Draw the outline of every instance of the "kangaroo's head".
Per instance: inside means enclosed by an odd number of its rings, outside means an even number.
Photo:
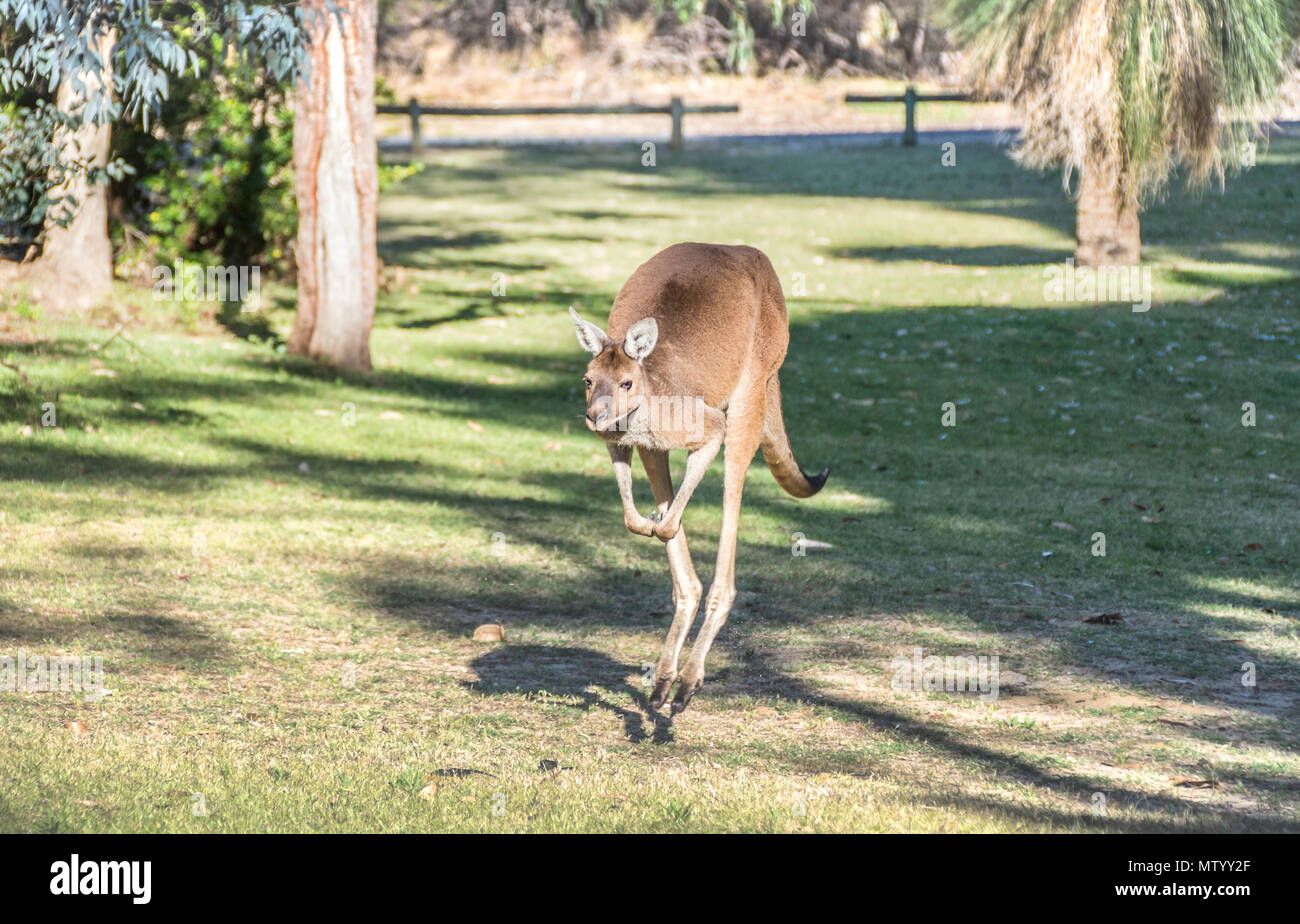
[[[584,375],[587,402],[586,421],[588,428],[598,433],[614,431],[625,428],[627,419],[644,401],[647,387],[643,363],[657,343],[658,325],[654,318],[641,319],[629,328],[622,344],[617,343],[596,325],[583,319],[570,307],[580,346],[594,355]]]

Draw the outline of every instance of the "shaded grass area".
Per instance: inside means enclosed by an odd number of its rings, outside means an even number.
[[[1296,146],[1278,144],[1223,194],[1172,198],[1144,218],[1155,306],[1047,304],[1043,271],[1071,254],[1071,212],[1055,177],[1026,174],[989,147],[963,146],[952,169],[934,151],[745,149],[674,156],[644,169],[639,152],[453,152],[385,194],[380,227],[385,278],[369,376],[343,376],[286,358],[269,343],[177,330],[164,316],[97,352],[110,331],[6,317],[0,350],[28,379],[0,370],[0,652],[102,654],[111,697],[0,693],[0,828],[20,830],[1223,830],[1296,829],[1299,586],[1293,552],[1300,474],[1297,426]],[[672,610],[662,546],[625,533],[605,451],[580,425],[582,366],[565,309],[601,319],[622,280],[657,248],[685,239],[751,243],[769,253],[790,296],[791,350],[783,375],[787,422],[801,464],[833,469],[829,487],[810,502],[785,497],[759,463],[750,471],[738,557],[739,604],[715,648],[704,691],[673,726],[644,714],[645,678]],[[1000,698],[893,689],[893,659],[924,653],[998,657]],[[720,523],[720,462],[686,514],[696,563],[707,582]],[[506,625],[507,645],[473,644],[469,634],[487,620]],[[288,330],[283,308],[246,320],[249,331]],[[792,555],[796,534],[830,545]]]

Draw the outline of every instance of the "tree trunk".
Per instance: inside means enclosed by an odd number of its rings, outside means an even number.
[[[377,195],[377,151],[374,130],[374,73],[377,0],[336,0],[343,19],[327,9],[326,0],[304,0],[304,6],[318,13],[310,28],[310,69],[296,93],[293,155],[299,219],[297,236],[298,302],[295,324],[289,342],[290,351],[348,369],[370,369],[369,338],[374,316],[377,280],[376,219]]]
[[[84,170],[79,168],[50,192],[52,198],[68,196],[77,202],[74,210],[67,202],[55,210],[72,209],[72,221],[63,228],[49,216],[46,221],[42,253],[24,272],[22,277],[30,283],[33,296],[45,304],[83,309],[103,301],[110,292],[113,275],[112,249],[108,234],[108,207],[107,184],[102,181],[91,184]],[[85,123],[76,132],[62,135],[64,162],[79,161],[86,168],[103,168],[108,162],[111,128],[108,122],[99,124]],[[104,74],[82,73],[78,77],[91,90],[111,81],[114,35],[110,33],[101,39],[97,50],[104,61]],[[78,108],[82,101],[69,80],[63,80],[57,90],[57,107],[66,114]]]
[[[1091,266],[1137,265],[1140,261],[1140,224],[1137,206],[1125,202],[1116,183],[1102,182],[1085,169],[1080,175],[1080,185],[1076,208],[1076,266]]]
[[[915,19],[908,24],[911,30],[901,30],[900,38],[904,39],[907,59],[908,77],[916,78],[924,68],[924,50],[926,35],[926,22],[928,11],[928,0],[922,0],[917,5]]]

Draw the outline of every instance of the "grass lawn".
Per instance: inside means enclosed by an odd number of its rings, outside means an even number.
[[[1046,304],[1044,270],[1072,254],[1072,212],[1057,176],[1026,173],[993,148],[963,145],[948,169],[936,149],[695,149],[642,168],[639,150],[446,152],[381,197],[381,254],[387,264],[369,377],[339,376],[291,360],[266,341],[239,339],[191,307],[155,303],[128,289],[92,326],[39,315],[11,296],[0,326],[0,367],[0,653],[102,655],[110,696],[0,691],[0,831],[1300,831],[1300,549],[1298,144],[1276,142],[1252,173],[1198,198],[1177,190],[1143,219],[1156,303],[1146,314],[1122,304]],[[805,469],[833,468],[826,490],[807,502],[785,497],[759,460],[749,474],[738,552],[738,605],[714,648],[704,689],[672,725],[644,714],[647,678],[672,612],[662,544],[626,533],[605,448],[580,425],[582,355],[565,312],[570,304],[600,322],[625,276],[658,249],[679,239],[750,243],[769,253],[789,294],[792,345],[782,377],[790,439]],[[999,696],[895,689],[893,660],[924,654],[998,657]],[[707,585],[720,526],[721,456],[685,516],[697,565]],[[290,296],[285,292],[238,328],[288,331]],[[471,641],[475,626],[503,623],[506,644]],[[793,555],[795,534],[829,545]],[[54,402],[58,425],[42,427],[43,403]]]

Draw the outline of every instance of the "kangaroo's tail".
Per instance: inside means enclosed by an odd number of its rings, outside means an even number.
[[[768,380],[766,390],[766,407],[763,433],[760,445],[763,457],[779,485],[789,494],[798,498],[807,498],[817,493],[826,482],[830,469],[825,467],[817,476],[808,476],[798,465],[788,440],[783,417],[778,375],[774,372]]]

